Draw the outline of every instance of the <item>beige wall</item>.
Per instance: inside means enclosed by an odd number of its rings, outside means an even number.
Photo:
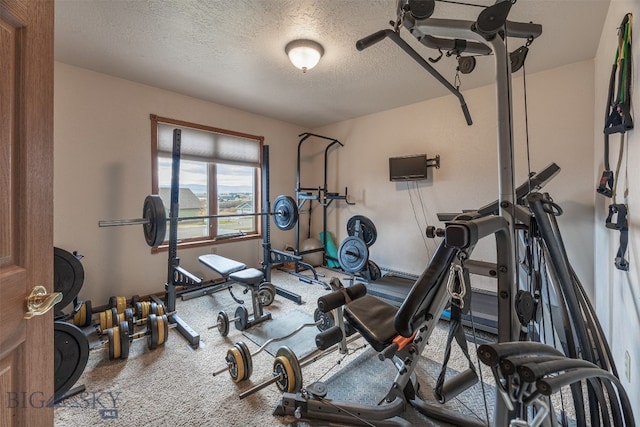
[[[271,200],[281,193],[294,196],[295,178],[295,159],[297,136],[303,130],[299,127],[271,119],[63,64],[55,63],[54,196],[54,245],[70,251],[77,250],[84,255],[82,262],[85,272],[85,281],[80,297],[92,300],[94,306],[105,304],[111,295],[141,295],[163,291],[167,273],[167,251],[152,255],[144,240],[141,226],[98,228],[98,221],[103,219],[134,218],[141,216],[144,197],[151,192],[151,174],[150,113],[262,136],[270,147],[271,171]],[[219,245],[219,252],[256,267],[262,256],[260,239],[248,242]],[[201,268],[197,260],[198,255],[212,252],[210,247],[178,251],[182,266],[199,275],[210,277],[209,273]],[[281,248],[292,232],[281,232],[272,226],[272,239],[276,248]]]
[[[357,205],[334,208],[327,228],[337,234],[338,241],[346,237],[346,221],[354,214],[366,215],[376,224],[379,239],[371,248],[371,258],[381,266],[412,273],[421,273],[435,247],[434,241],[421,238],[427,223],[441,227],[435,213],[477,208],[496,199],[498,194],[495,95],[495,85],[464,91],[464,79],[462,89],[474,122],[473,126],[466,126],[456,98],[449,96],[420,103],[331,125],[314,131],[343,141],[345,146],[331,155],[329,188],[342,189],[347,185]],[[572,262],[590,293],[593,282],[593,239],[592,235],[594,174],[592,169],[593,153],[589,145],[592,139],[593,61],[586,61],[527,76],[530,155],[532,171],[537,171],[554,161],[562,168],[561,173],[545,188],[566,212],[559,219]],[[441,169],[431,169],[433,177],[416,185],[389,182],[388,157],[422,153],[432,156],[441,155]],[[524,127],[522,70],[514,78],[513,88],[516,186],[525,181],[527,173],[526,142]],[[474,254],[482,259],[493,260],[493,243],[484,241]],[[496,286],[493,282],[476,281],[476,287]],[[536,60],[533,47],[528,60]],[[316,164],[315,169],[321,172],[321,165]],[[322,226],[319,216],[316,225]]]
[[[631,402],[640,402],[640,282],[639,273],[640,257],[639,253],[640,237],[638,226],[640,207],[640,171],[637,166],[640,161],[640,138],[635,130],[627,133],[628,145],[625,149],[626,158],[624,159],[619,178],[617,203],[627,203],[629,211],[629,244],[626,258],[630,264],[629,272],[620,271],[612,265],[619,246],[620,232],[605,229],[605,220],[612,200],[594,193],[596,210],[595,227],[595,299],[597,312],[611,346],[621,380],[630,396]],[[640,15],[640,4],[635,0],[612,0],[604,26],[595,62],[594,147],[595,159],[594,172],[599,180],[603,169],[603,136],[604,114],[608,93],[608,83],[617,45],[617,29],[625,13],[633,13],[635,19]],[[610,139],[610,165],[615,171],[619,150],[619,135],[613,135]],[[634,41],[633,52],[634,56],[633,81],[637,83],[640,79],[640,72],[637,63],[637,26],[634,25],[633,37]],[[637,130],[638,124],[637,107],[640,103],[640,95],[634,90],[631,105],[636,107],[635,121]],[[625,184],[625,170],[628,175],[629,194],[626,202],[622,194]],[[629,364],[630,370],[628,379],[625,370],[625,363]],[[636,419],[639,415],[637,404],[634,408]]]

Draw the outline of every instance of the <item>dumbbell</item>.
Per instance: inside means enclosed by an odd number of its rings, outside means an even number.
[[[135,315],[136,319],[147,318],[149,314],[154,314],[159,315],[166,314],[165,306],[163,304],[159,304],[155,302],[147,301],[139,301],[134,304],[135,310]]]
[[[146,331],[132,334],[130,334],[129,322],[124,321],[119,323],[118,325],[107,330],[109,354],[109,359],[112,360],[116,359],[127,358],[129,354],[130,343],[138,339],[147,337],[147,345],[150,350],[154,350],[158,347],[164,345],[168,338],[168,330],[176,326],[175,324],[170,325],[166,315],[158,316],[154,314],[150,314],[148,319]]]
[[[116,308],[118,313],[124,313],[124,310],[128,307],[127,302],[127,298],[123,296],[110,296],[108,304],[108,308]],[[133,295],[131,298],[131,303],[129,307],[134,308],[136,304],[140,301],[140,297],[137,295]]]
[[[254,353],[250,353],[248,347],[242,342],[237,342],[233,347],[228,350],[225,358],[226,366],[216,371],[211,375],[216,376],[226,371],[230,372],[231,377],[234,382],[239,382],[250,378],[252,371],[252,358],[264,350],[271,343],[284,340],[294,335],[302,329],[308,327],[315,326],[322,332],[334,326],[335,322],[332,312],[324,313],[317,310],[314,314],[314,323],[306,323],[301,325],[286,335],[272,338],[263,343]]]
[[[118,313],[117,308],[113,307],[105,310],[99,313],[99,328],[101,333],[106,333],[107,330],[117,325],[122,322],[126,322],[129,323],[133,322],[134,316],[134,311],[130,308],[126,308],[123,313]]]
[[[217,316],[217,321],[216,325],[207,328],[210,329],[217,328],[219,332],[222,337],[226,337],[228,335],[230,322],[234,322],[235,326],[237,330],[242,331],[246,329],[249,321],[249,317],[248,310],[243,306],[239,306],[235,312],[235,317],[230,319],[225,311],[220,311]]]

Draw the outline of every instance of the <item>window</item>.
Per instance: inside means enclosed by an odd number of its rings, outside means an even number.
[[[259,185],[263,137],[245,134],[151,115],[152,155],[152,193],[161,195],[168,217],[170,213],[172,167],[173,129],[181,129],[180,171],[179,176],[179,209],[178,238],[181,246],[194,246],[260,237],[260,216],[234,216],[261,212]],[[201,218],[218,214],[218,218]]]

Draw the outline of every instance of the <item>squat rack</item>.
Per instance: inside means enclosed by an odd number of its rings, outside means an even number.
[[[175,313],[176,309],[177,286],[202,286],[202,280],[185,269],[179,266],[180,259],[177,255],[178,237],[179,189],[179,179],[181,152],[181,129],[174,129],[173,134],[172,161],[172,171],[170,197],[170,207],[169,230],[167,280],[165,287],[164,303],[168,312],[173,313],[169,317],[170,323],[175,323],[178,330],[189,342],[193,348],[199,348],[200,335],[195,331]],[[289,254],[271,249],[270,238],[270,220],[268,215],[263,215],[263,244],[264,256],[262,269],[265,280],[270,281],[272,265],[292,261],[301,262],[301,257]],[[268,146],[264,144],[262,153],[263,157],[262,178],[263,212],[270,213],[269,192],[269,163]],[[300,304],[301,296],[275,286],[277,294]],[[218,290],[224,289],[216,284],[212,286]],[[157,302],[161,302],[158,297],[151,296]]]

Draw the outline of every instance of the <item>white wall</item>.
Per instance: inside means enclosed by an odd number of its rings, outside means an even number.
[[[462,89],[474,122],[472,126],[466,126],[456,98],[449,96],[420,103],[327,126],[314,132],[340,139],[346,145],[331,155],[329,188],[341,190],[347,185],[357,205],[332,209],[328,229],[337,234],[338,241],[346,237],[346,220],[354,214],[366,215],[376,224],[379,239],[371,248],[371,258],[382,266],[412,273],[422,273],[436,242],[429,240],[426,245],[421,236],[427,223],[443,226],[436,218],[436,212],[452,212],[480,207],[496,199],[498,194],[495,95],[495,85],[464,91],[464,80]],[[530,153],[532,170],[537,171],[554,161],[563,169],[545,189],[565,211],[559,220],[571,260],[589,293],[593,283],[593,240],[592,236],[594,177],[592,168],[593,154],[591,150],[593,103],[593,61],[586,61],[527,76]],[[441,156],[441,169],[432,169],[433,179],[418,184],[418,189],[389,181],[388,157],[423,153]],[[527,173],[526,142],[524,127],[522,70],[513,82],[516,186],[525,181]],[[483,243],[474,254],[486,260],[493,260],[491,243]],[[414,216],[410,195],[417,210],[418,222]],[[527,59],[535,61],[535,46]],[[322,225],[318,216],[316,228]],[[419,199],[424,202],[424,215]]]
[[[265,137],[265,144],[270,145],[271,175],[271,200],[280,194],[294,195],[295,181],[295,159],[297,136],[303,129],[286,123],[116,78],[60,63],[55,63],[54,170],[54,245],[69,251],[78,250],[84,257],[85,282],[80,297],[92,300],[94,306],[105,304],[111,295],[143,295],[163,291],[167,273],[167,251],[152,255],[145,243],[141,226],[98,228],[98,220],[140,217],[145,196],[151,192],[151,167],[150,114],[199,123]],[[219,253],[256,267],[262,256],[261,239],[247,242],[217,245]],[[210,247],[178,251],[182,266],[199,275],[212,277],[197,261],[197,255],[212,252]],[[271,226],[273,247],[281,250],[293,231],[282,232]]]
[[[622,193],[624,186],[625,165],[628,165],[628,173],[629,193],[626,201],[629,211],[629,244],[626,258],[631,263],[628,273],[615,268],[613,263],[619,246],[620,232],[605,229],[605,221],[611,199],[594,193],[596,210],[595,227],[595,299],[598,316],[608,337],[622,382],[630,396],[631,402],[640,402],[640,292],[639,267],[640,263],[638,219],[640,210],[640,170],[636,167],[640,160],[640,137],[635,129],[627,134],[628,148],[620,175],[618,192]],[[603,137],[604,115],[608,94],[608,83],[617,45],[617,29],[624,15],[629,12],[634,14],[633,43],[634,64],[633,69],[633,81],[637,83],[640,79],[640,72],[637,64],[638,56],[637,19],[640,14],[640,4],[634,0],[612,0],[604,26],[595,61],[594,147],[595,159],[594,170],[597,180],[601,176],[603,168]],[[613,135],[610,139],[610,166],[615,170],[619,149],[619,135]],[[638,127],[637,105],[640,105],[640,96],[637,90],[632,95],[632,106],[636,106],[635,122]],[[630,370],[630,379],[625,374],[625,353],[629,354]],[[624,197],[618,197],[617,203],[625,203]],[[636,404],[636,419],[640,416]]]

